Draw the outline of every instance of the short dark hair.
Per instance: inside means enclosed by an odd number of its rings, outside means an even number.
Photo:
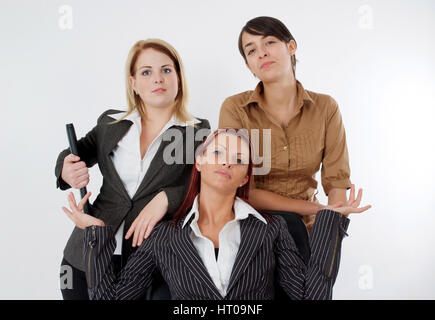
[[[242,29],[239,35],[238,41],[238,45],[240,53],[244,59],[246,64],[247,62],[246,56],[243,49],[242,38],[242,34],[245,32],[254,35],[269,36],[273,36],[286,43],[288,43],[292,40],[296,42],[296,41],[286,26],[279,20],[275,18],[266,16],[261,16],[255,18],[248,21]],[[293,72],[295,75],[296,63],[296,58],[294,54],[291,58]]]

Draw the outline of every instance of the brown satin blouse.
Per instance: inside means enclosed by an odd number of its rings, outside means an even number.
[[[255,150],[259,150],[258,156],[262,156],[263,144],[262,129],[271,129],[271,147],[270,172],[266,175],[256,175],[254,180],[256,188],[268,190],[284,196],[303,200],[316,201],[317,185],[315,175],[321,167],[321,180],[326,196],[332,188],[339,188],[346,189],[350,188],[350,171],[345,131],[339,109],[335,100],[328,95],[305,90],[301,83],[297,80],[297,103],[296,114],[285,129],[265,111],[261,105],[261,98],[263,87],[261,81],[257,86],[254,91],[250,90],[230,97],[224,101],[220,111],[219,128],[227,127],[248,129],[251,135],[251,129],[259,129],[259,145],[255,146]]]

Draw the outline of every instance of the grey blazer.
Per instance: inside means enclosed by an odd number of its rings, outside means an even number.
[[[339,213],[329,210],[320,210],[317,215],[310,237],[311,254],[309,264],[305,265],[283,218],[279,216],[272,216],[269,222],[265,224],[252,215],[240,222],[241,242],[232,271],[226,296],[222,297],[216,287],[189,236],[191,229],[188,224],[183,228],[176,228],[167,221],[161,222],[157,225],[149,237],[129,259],[126,265],[119,274],[114,274],[111,259],[116,244],[112,227],[101,227],[93,226],[86,228],[84,241],[85,245],[84,256],[88,264],[86,274],[90,299],[138,299],[145,291],[151,283],[153,270],[158,269],[169,286],[172,298],[176,300],[184,299],[193,300],[265,300],[274,298],[274,277],[276,276],[279,284],[291,299],[331,299],[333,286],[338,272],[341,244],[350,220]]]
[[[190,150],[185,144],[194,143],[194,151],[202,141],[189,141],[186,137],[186,127],[174,126],[181,131],[183,137],[182,141],[163,141],[151,163],[149,168],[135,195],[130,198],[119,176],[116,171],[110,156],[114,148],[126,133],[132,124],[130,120],[123,120],[114,124],[108,124],[116,120],[109,115],[122,112],[118,110],[106,110],[98,119],[96,126],[82,138],[78,142],[78,150],[81,160],[85,161],[87,167],[91,167],[97,163],[103,177],[102,185],[98,196],[90,207],[90,214],[104,221],[105,224],[117,230],[125,218],[124,235],[132,223],[146,204],[160,191],[164,191],[168,198],[168,218],[181,204],[184,199],[187,189],[193,164],[186,164],[186,151]],[[83,259],[83,230],[75,227],[64,249],[64,258],[73,266],[83,271],[86,269]],[[71,187],[61,178],[64,158],[70,153],[69,148],[62,151],[58,157],[55,169],[57,187],[62,190],[66,190]],[[179,164],[175,163],[168,166],[163,160],[163,149],[173,142],[171,149],[175,149],[175,154],[183,154],[183,161]],[[194,135],[201,129],[206,129],[202,132],[208,135],[210,128],[209,122],[204,119],[197,119],[201,121],[194,127]],[[131,246],[132,237],[123,243],[123,258],[127,258],[134,250]]]

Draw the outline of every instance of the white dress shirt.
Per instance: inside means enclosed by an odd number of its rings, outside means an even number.
[[[194,201],[191,209],[187,215],[182,226],[184,228],[193,213],[195,216],[190,224],[191,231],[190,237],[199,254],[215,285],[222,296],[225,297],[226,295],[231,274],[236,258],[240,244],[241,235],[240,234],[240,220],[246,219],[250,213],[258,219],[267,224],[263,216],[259,213],[251,206],[240,198],[236,197],[233,208],[235,214],[235,218],[227,223],[222,229],[219,234],[219,251],[217,260],[215,257],[214,245],[211,240],[203,236],[197,223],[199,217],[198,202],[198,195]]]
[[[124,119],[134,122],[122,139],[118,143],[112,151],[111,159],[118,174],[130,198],[133,198],[145,175],[162,141],[163,133],[173,125],[182,126],[188,125],[179,119],[174,114],[151,143],[146,152],[143,159],[141,158],[140,143],[140,137],[142,130],[140,114],[135,110]],[[123,232],[125,221],[123,221],[117,231],[115,236],[117,244],[114,254],[122,254]],[[115,114],[109,116],[117,120],[121,119],[126,113],[123,112]],[[192,118],[193,123],[198,123],[199,120]]]

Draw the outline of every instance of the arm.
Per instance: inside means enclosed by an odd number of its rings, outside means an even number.
[[[309,201],[292,199],[275,193],[270,191],[259,189],[254,189],[249,191],[249,201],[253,207],[259,210],[269,210],[286,211],[295,212],[302,215],[310,215],[314,214],[324,207],[323,205]]]
[[[348,151],[346,141],[346,135],[340,112],[337,104],[334,99],[331,99],[327,109],[328,111],[325,136],[325,140],[322,163],[321,176],[322,185],[326,195],[328,196],[328,203],[332,204],[338,201],[346,201],[345,194],[346,190],[350,188],[351,184],[350,179],[350,172]]]
[[[144,242],[142,246],[132,254],[128,260],[127,264],[121,271],[119,275],[114,274],[111,258],[116,246],[115,236],[111,227],[99,227],[94,225],[86,228],[85,235],[84,257],[86,264],[86,276],[88,283],[88,289],[90,300],[117,300],[138,299],[146,290],[151,285],[152,277],[152,273],[155,267],[152,250],[152,238]]]
[[[97,119],[97,124],[91,131],[87,133],[85,137],[81,138],[77,143],[78,151],[80,155],[80,160],[84,162],[88,168],[93,166],[97,161],[97,128],[98,124],[105,113],[104,113]],[[69,147],[60,153],[57,159],[55,169],[56,183],[56,187],[62,190],[66,190],[72,186],[63,179],[64,160],[70,153]]]
[[[349,197],[344,206],[334,208],[335,212],[326,208],[319,211],[310,236],[310,242],[311,254],[308,266],[304,269],[302,260],[299,256],[293,239],[289,233],[287,226],[283,219],[279,217],[280,226],[278,239],[275,244],[275,250],[277,258],[278,279],[282,287],[292,299],[332,299],[332,289],[338,272],[341,248],[341,243],[350,221],[347,216],[352,213],[360,213],[370,209],[370,205],[359,207],[362,197],[362,189],[360,189],[355,200],[355,188],[352,184]]]
[[[345,202],[346,200],[346,189],[338,188],[333,188],[329,191],[328,196],[328,205],[332,205],[338,202]]]
[[[292,199],[275,193],[270,191],[255,188],[255,184],[252,176],[251,181],[249,195],[249,202],[256,210],[271,210],[295,212],[304,215],[311,215],[316,213],[316,212],[324,207],[322,205],[308,201]],[[236,111],[237,106],[233,105],[230,99],[226,99],[222,105],[219,118],[219,128],[235,128],[239,129],[244,127],[241,115]]]
[[[324,209],[318,212],[310,238],[311,255],[309,263],[307,267],[305,267],[292,238],[284,221],[280,218],[280,226],[279,237],[276,244],[277,266],[279,283],[292,300],[319,300],[332,299],[332,289],[337,276],[341,249],[341,243],[350,220],[339,213],[331,210]]]
[[[77,205],[72,192],[68,196],[69,205],[71,210],[64,207],[62,209],[75,224],[79,228],[85,230],[84,245],[84,260],[86,264],[86,275],[89,295],[91,299],[134,299],[139,297],[151,283],[152,273],[155,267],[153,260],[152,248],[154,237],[147,241],[136,252],[130,256],[126,266],[122,269],[120,275],[114,274],[112,263],[112,256],[116,246],[116,240],[111,226],[106,227],[103,221],[87,214],[83,213],[83,207],[91,194],[89,191],[82,200]]]

